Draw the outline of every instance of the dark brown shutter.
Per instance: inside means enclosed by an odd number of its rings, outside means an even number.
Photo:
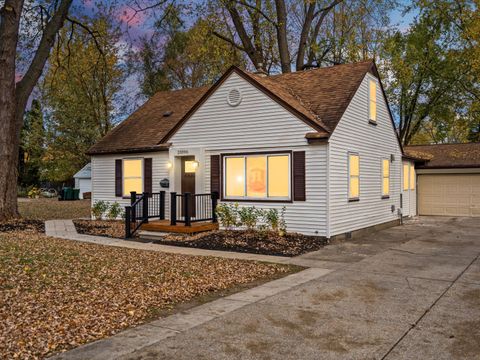
[[[211,170],[210,177],[211,192],[216,192],[220,194],[220,187],[221,189],[220,180],[220,156],[218,155],[211,155],[211,162],[210,166]]]
[[[305,201],[306,199],[305,171],[305,151],[298,151],[293,153],[293,201]]]
[[[152,194],[152,158],[145,158],[144,161],[144,192],[146,192],[150,194]]]
[[[123,190],[122,188],[123,186],[122,181],[123,183],[122,166],[122,159],[116,159],[115,162],[115,196],[118,197],[122,197],[123,195]]]

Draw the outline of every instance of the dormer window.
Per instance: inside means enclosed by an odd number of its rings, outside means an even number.
[[[376,123],[377,119],[377,102],[376,98],[377,90],[377,85],[375,81],[370,79],[369,84],[369,121],[372,123]]]

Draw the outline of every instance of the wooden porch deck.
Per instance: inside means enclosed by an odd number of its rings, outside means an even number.
[[[171,225],[169,220],[153,220],[141,225],[140,230],[151,231],[163,232],[182,233],[186,233],[190,234],[195,233],[216,230],[218,230],[219,226],[218,223],[214,223],[210,221],[200,222],[192,222],[190,226],[186,226],[182,223],[178,223],[175,225]]]

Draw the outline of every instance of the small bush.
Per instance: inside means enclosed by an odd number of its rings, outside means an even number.
[[[119,217],[123,217],[122,214],[123,210],[121,206],[118,202],[113,202],[115,203],[111,204],[108,210],[107,216],[109,220],[115,220]]]
[[[34,186],[28,192],[28,197],[31,198],[38,198],[40,196],[41,192],[42,191],[38,188]]]
[[[283,207],[280,214],[277,209],[271,209],[263,211],[263,219],[268,229],[274,232],[279,234],[281,236],[285,236],[287,231],[285,219],[285,215],[286,207]]]
[[[100,200],[101,201],[96,201],[92,207],[91,212],[93,216],[96,220],[101,220],[103,215],[108,210],[109,206],[107,202]]]
[[[242,207],[239,211],[238,209],[239,221],[239,226],[245,226],[248,230],[252,230],[256,229],[258,220],[261,216],[263,211],[252,206],[253,207]]]
[[[220,224],[223,227],[227,230],[231,230],[235,226],[237,225],[238,211],[238,204],[221,203],[217,205],[216,210],[217,217]]]

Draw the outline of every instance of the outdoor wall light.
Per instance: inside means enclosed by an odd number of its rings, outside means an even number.
[[[168,161],[166,165],[167,169],[171,169],[173,166],[172,162],[170,161]]]

